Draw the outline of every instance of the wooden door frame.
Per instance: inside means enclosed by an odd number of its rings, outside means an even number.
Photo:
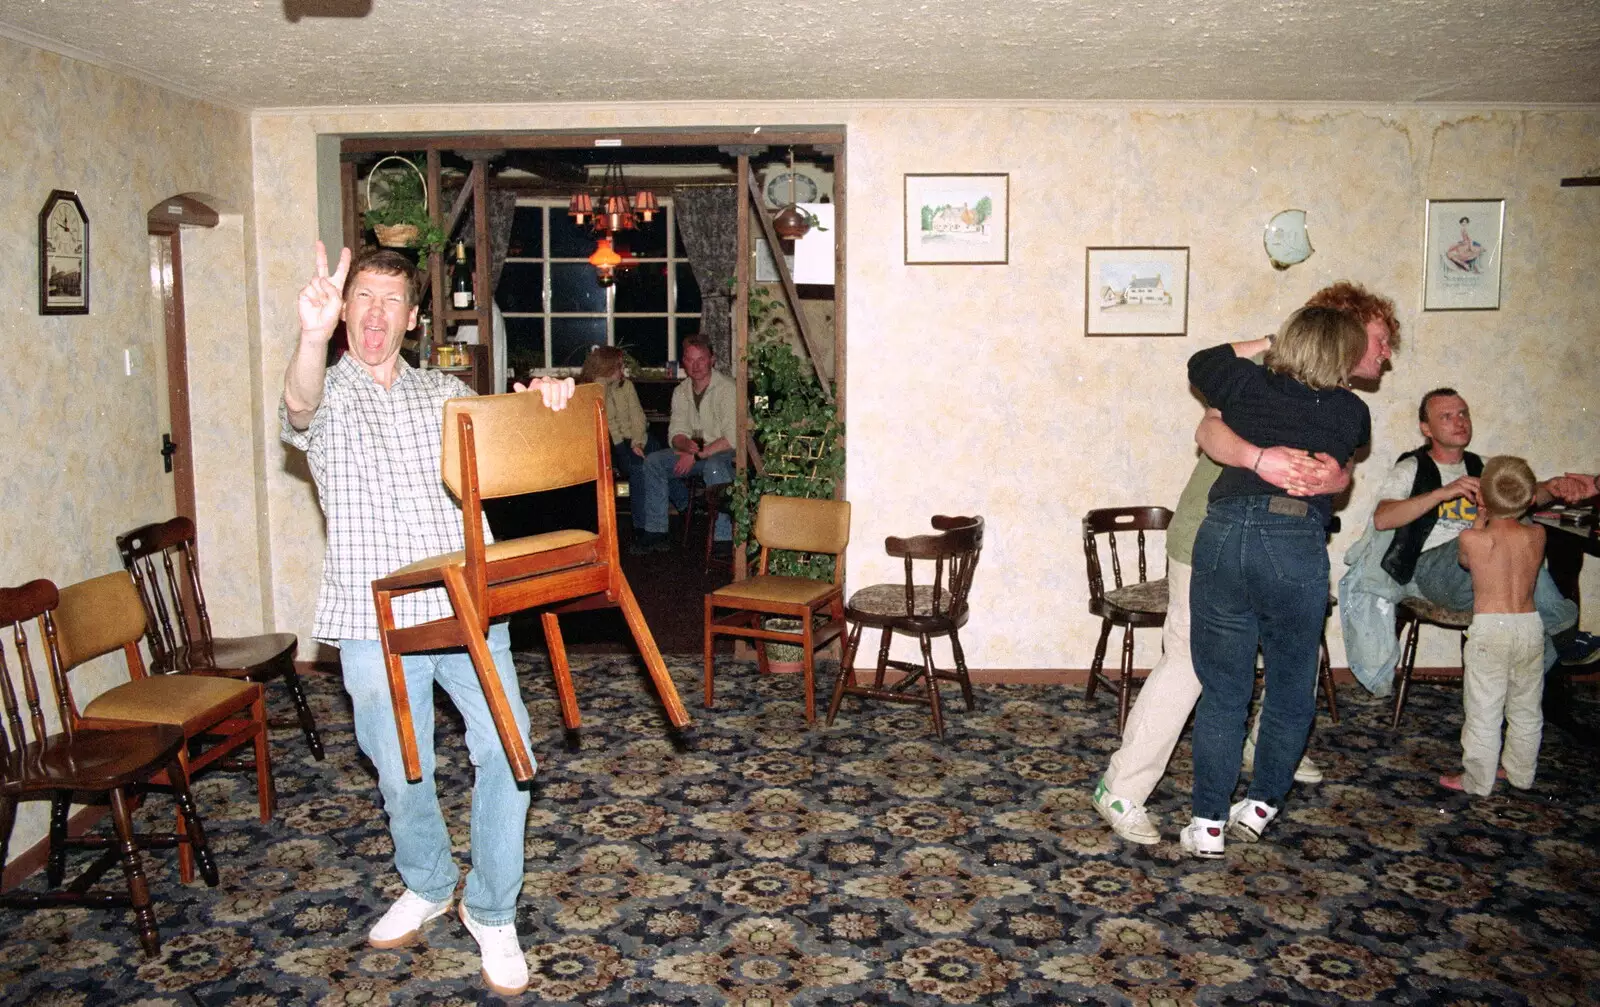
[[[168,432],[175,444],[172,462],[176,513],[196,521],[196,506],[191,419],[188,389],[186,321],[184,308],[181,227],[215,227],[220,217],[212,208],[191,197],[179,195],[163,201],[150,210],[147,216],[147,232],[152,240],[151,282],[153,293],[162,301],[166,351],[166,377],[168,389]]]

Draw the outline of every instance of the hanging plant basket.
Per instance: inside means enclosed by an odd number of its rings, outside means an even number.
[[[417,248],[425,255],[443,248],[445,241],[441,231],[427,215],[427,183],[422,171],[411,159],[397,155],[389,155],[376,162],[366,178],[366,221],[372,228],[379,244],[391,248]],[[382,194],[385,204],[381,206],[374,203],[372,182],[382,166],[389,161],[399,162],[416,178],[416,185],[412,184],[409,177],[390,183]]]

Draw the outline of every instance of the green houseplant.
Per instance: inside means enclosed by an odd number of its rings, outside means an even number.
[[[759,499],[768,494],[817,499],[833,498],[844,465],[843,432],[836,405],[826,397],[820,379],[814,369],[792,349],[786,324],[787,307],[764,288],[752,287],[749,299],[749,342],[746,357],[753,402],[750,413],[751,431],[761,452],[765,474],[756,473],[752,464],[743,481],[736,480],[730,496],[730,511],[735,521],[735,541],[745,543],[748,558],[753,561],[759,550],[750,533]],[[769,573],[832,579],[834,557],[776,551],[769,558]]]
[[[366,186],[368,208],[363,216],[365,225],[374,230],[381,245],[416,248],[423,258],[444,249],[447,239],[442,229],[428,214],[426,184],[422,168],[409,158],[393,155],[378,161],[368,175]],[[385,162],[397,162],[397,169],[380,171]]]

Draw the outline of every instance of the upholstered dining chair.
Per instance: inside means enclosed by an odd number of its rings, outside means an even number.
[[[928,705],[935,731],[941,739],[945,733],[938,686],[940,680],[957,682],[969,712],[975,704],[958,631],[968,620],[968,597],[983,541],[984,518],[939,516],[930,520],[936,532],[907,538],[890,537],[885,540],[885,552],[904,561],[904,582],[872,585],[854,592],[846,603],[845,618],[850,630],[827,714],[827,723],[831,725],[845,695]],[[868,626],[881,630],[874,683],[870,686],[860,684],[853,664],[863,631]],[[921,665],[889,659],[892,635],[897,632],[917,639],[921,649]],[[954,669],[938,670],[933,661],[931,640],[943,636],[950,639]],[[931,583],[916,583],[916,563],[932,566]],[[907,674],[889,687],[884,679],[889,667]]]
[[[1419,598],[1406,598],[1397,604],[1397,633],[1403,641],[1396,670],[1395,697],[1390,729],[1397,729],[1404,709],[1410,686],[1414,680],[1461,685],[1461,673],[1441,675],[1433,674],[1418,677],[1415,668],[1419,631],[1423,624],[1459,632],[1460,647],[1464,650],[1465,632],[1472,622],[1472,611],[1450,609]]]
[[[844,629],[843,592],[843,553],[849,540],[850,504],[844,501],[794,498],[768,494],[759,500],[752,534],[760,547],[756,574],[705,594],[704,679],[706,708],[714,704],[714,645],[719,635],[754,640],[761,673],[768,673],[767,643],[785,643],[800,648],[807,725],[815,722],[814,672],[815,652],[841,635]],[[834,573],[831,581],[769,573],[771,556],[776,549],[834,557]],[[794,620],[799,625],[792,632],[771,627],[767,621],[774,618]]]
[[[116,537],[124,566],[134,579],[150,625],[147,640],[151,653],[151,671],[159,674],[177,671],[263,682],[282,679],[292,699],[299,727],[315,760],[324,759],[324,748],[294,664],[298,643],[294,633],[271,633],[240,637],[216,637],[213,632],[200,577],[194,521],[181,515],[167,521],[144,525]]]
[[[1098,686],[1103,685],[1117,697],[1117,726],[1119,734],[1123,730],[1131,704],[1133,678],[1134,630],[1138,628],[1159,628],[1165,621],[1168,599],[1166,578],[1148,579],[1147,532],[1166,530],[1172,518],[1172,511],[1162,506],[1093,509],[1084,516],[1082,525],[1090,594],[1089,611],[1103,620],[1088,679],[1085,698],[1092,701]],[[1120,625],[1123,629],[1119,679],[1114,682],[1104,674],[1104,660],[1112,627]],[[1123,562],[1116,537],[1132,535],[1138,580],[1124,582]],[[1108,587],[1102,571],[1100,539],[1105,539],[1113,579]],[[1157,553],[1164,566],[1165,553]]]
[[[467,648],[516,780],[532,778],[532,760],[518,732],[487,645],[489,620],[525,610],[540,610],[563,722],[570,731],[579,728],[580,716],[558,620],[559,612],[619,605],[672,726],[682,729],[689,719],[619,563],[614,485],[601,385],[579,385],[564,411],[550,411],[537,394],[519,393],[453,399],[445,402],[441,464],[444,483],[461,501],[466,549],[420,560],[372,583],[406,774],[414,782],[421,774],[402,661],[404,654],[447,647]],[[485,544],[482,501],[594,483],[598,530],[566,529]],[[452,616],[414,626],[396,627],[393,609],[394,598],[443,586],[453,606]]]
[[[60,681],[73,729],[125,727],[128,722],[177,726],[185,738],[177,756],[186,779],[226,758],[232,767],[255,770],[260,822],[270,822],[276,803],[262,686],[258,683],[213,676],[182,674],[149,675],[138,645],[146,630],[146,615],[130,575],[122,570],[60,589],[54,620],[58,645]],[[122,650],[130,679],[101,693],[80,708],[71,691],[71,672],[92,659]],[[179,847],[180,878],[187,884],[194,876],[194,853],[186,843]],[[235,763],[237,751],[253,745],[253,763]],[[51,822],[52,836],[65,833],[65,812]],[[177,832],[185,829],[185,817],[180,806]],[[155,781],[166,785],[168,776],[162,772]]]
[[[56,585],[46,580],[35,580],[18,587],[0,589],[0,625],[10,626],[17,663],[15,677],[0,646],[0,694],[6,723],[0,726],[0,862],[4,862],[19,800],[48,798],[52,805],[46,874],[50,892],[0,891],[0,906],[25,909],[65,905],[132,908],[137,935],[147,956],[159,953],[160,937],[139,850],[180,844],[193,855],[208,886],[217,886],[218,876],[179,756],[186,740],[181,727],[169,724],[123,725],[118,730],[79,729],[58,671],[62,666],[52,614],[60,601]],[[171,784],[180,812],[181,833],[135,833],[131,814],[137,791],[160,778]],[[72,798],[92,793],[106,794],[115,839],[96,834],[68,837],[65,825]],[[63,889],[67,848],[101,849],[101,854]],[[51,681],[47,699],[28,640],[27,623],[36,622]],[[113,866],[121,866],[127,890],[95,889],[94,884]],[[61,730],[49,732],[44,711],[52,701]],[[19,679],[24,694],[19,704],[14,682]]]

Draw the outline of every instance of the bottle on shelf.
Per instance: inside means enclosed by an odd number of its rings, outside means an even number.
[[[466,255],[464,240],[458,240],[456,244],[452,283],[452,308],[459,310],[466,310],[474,307],[472,278]]]

